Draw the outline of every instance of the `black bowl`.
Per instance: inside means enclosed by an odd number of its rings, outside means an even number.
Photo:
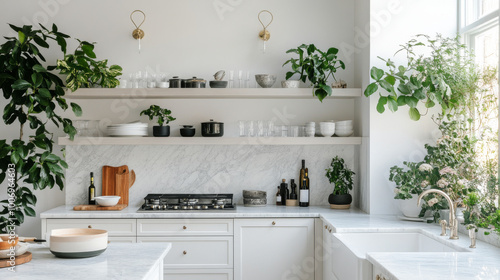
[[[195,134],[195,128],[181,128],[180,131],[181,136],[184,137],[193,137]]]
[[[209,84],[211,88],[226,88],[228,84],[228,81],[210,81]]]

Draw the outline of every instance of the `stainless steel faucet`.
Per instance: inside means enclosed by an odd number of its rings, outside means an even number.
[[[434,189],[428,189],[423,192],[419,195],[417,205],[420,206],[421,199],[426,195],[430,193],[436,193],[442,195],[448,202],[450,212],[449,215],[450,240],[451,239],[455,240],[459,239],[458,234],[458,221],[456,218],[455,211],[455,207],[452,200],[451,199],[446,193],[440,190]]]

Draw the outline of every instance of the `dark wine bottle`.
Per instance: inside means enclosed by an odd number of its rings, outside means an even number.
[[[94,181],[93,172],[91,172],[90,174],[91,182],[88,191],[88,204],[90,205],[94,205],[96,204],[95,199],[95,190]]]
[[[292,200],[297,200],[297,196],[296,189],[297,185],[295,184],[294,179],[291,179],[290,187],[291,191],[289,199],[290,198]]]
[[[282,200],[280,190],[280,186],[277,187],[278,189],[276,196],[276,205],[282,205]]]
[[[305,161],[303,158],[302,163],[302,168],[300,169],[299,176],[299,182],[298,180],[299,187],[299,189],[301,185],[305,174]]]
[[[305,170],[305,174],[302,181],[300,185],[300,191],[299,206],[302,207],[308,207],[309,205],[310,197],[309,180],[308,176],[307,167]]]
[[[288,188],[288,184],[286,183],[286,179],[282,179],[281,187],[280,188],[280,192],[282,201],[282,205],[286,205],[286,200],[288,197],[289,193]]]

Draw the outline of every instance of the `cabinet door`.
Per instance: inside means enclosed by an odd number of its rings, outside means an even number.
[[[333,273],[333,268],[332,264],[333,260],[332,253],[333,249],[332,236],[332,230],[330,226],[324,223],[323,230],[323,279],[326,280],[330,280],[337,279]]]
[[[136,236],[136,219],[47,219],[45,232],[42,232],[42,236],[46,239],[49,237],[52,229],[73,228],[90,228],[107,230],[109,236]]]
[[[215,235],[219,236],[222,235],[233,235],[233,219],[138,219],[137,222],[138,227],[137,236],[185,236],[204,235],[202,236]]]
[[[224,236],[218,237],[209,236],[205,237],[138,237],[137,239],[138,243],[147,242],[169,242],[173,244],[171,249],[165,258],[164,265],[165,269],[175,268],[184,269],[193,268],[191,269],[206,268],[221,268],[225,269],[233,267],[233,236]]]
[[[255,280],[296,279],[313,280],[315,267],[314,248],[314,219],[304,218],[306,219],[279,218],[281,219],[235,219],[234,223],[235,227],[234,240],[235,244],[234,277],[237,280]]]

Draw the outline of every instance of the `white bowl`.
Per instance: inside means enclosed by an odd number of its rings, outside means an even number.
[[[329,137],[333,136],[335,132],[334,130],[328,131],[321,130],[321,135],[324,137]]]
[[[352,129],[351,131],[335,131],[335,135],[339,136],[340,137],[347,137],[352,135],[353,133]]]
[[[334,122],[338,125],[352,125],[353,123],[353,121],[351,120],[346,120],[342,121],[340,121]]]
[[[95,197],[95,199],[98,205],[103,206],[116,206],[119,201],[121,197],[119,196],[97,196],[99,197]]]
[[[108,243],[108,233],[106,230],[83,228],[71,228],[67,229],[55,229],[51,231],[50,242],[50,250],[56,257],[67,258],[81,258],[97,256],[106,250]]]
[[[28,243],[23,242],[19,242],[14,248],[15,248],[14,251],[15,256],[19,256],[27,252],[28,248]],[[11,252],[10,248],[5,250],[0,250],[0,259],[9,258],[10,258],[11,254]]]

